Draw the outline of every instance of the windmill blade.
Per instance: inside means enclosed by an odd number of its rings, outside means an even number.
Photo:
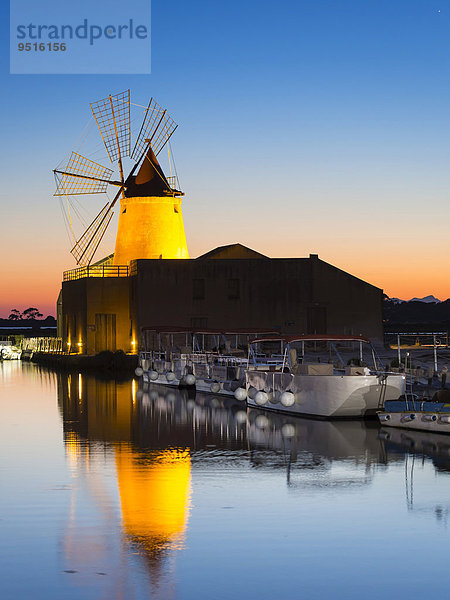
[[[107,203],[95,218],[84,233],[71,250],[72,255],[75,257],[77,264],[89,265],[98,247],[113,216],[112,204]]]
[[[145,112],[145,116],[131,156],[135,161],[139,161],[145,153],[149,142],[150,143],[154,153],[158,155],[177,127],[176,123],[158,103],[152,98]]]
[[[95,119],[100,132],[111,162],[124,157],[130,156],[131,145],[130,124],[130,89],[115,95],[111,95],[90,105]]]
[[[53,196],[61,196],[98,193],[105,192],[112,176],[113,170],[103,166],[74,152],[72,152],[66,167],[62,170],[55,170],[54,172],[57,179],[57,188]]]

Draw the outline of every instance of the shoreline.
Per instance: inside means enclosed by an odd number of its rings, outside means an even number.
[[[70,371],[74,370],[88,372],[94,371],[106,373],[113,375],[116,374],[134,376],[134,372],[138,364],[138,355],[126,354],[121,350],[115,352],[109,351],[105,351],[95,355],[63,354],[42,353],[42,352],[35,353],[29,358],[21,358],[23,360],[64,371]]]

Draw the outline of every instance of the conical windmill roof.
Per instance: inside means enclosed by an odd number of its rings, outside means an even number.
[[[136,197],[163,196],[172,195],[172,190],[163,172],[151,147],[150,146],[136,176],[129,176],[125,183],[125,197]]]

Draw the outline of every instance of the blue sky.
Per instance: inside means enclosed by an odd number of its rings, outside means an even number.
[[[239,241],[272,256],[304,256],[317,251],[322,258],[385,289],[391,296],[450,295],[450,288],[441,270],[449,249],[447,230],[449,174],[449,57],[450,1],[363,0],[275,2],[152,2],[152,75],[9,75],[8,9],[2,4],[1,111],[3,186],[0,198],[3,217],[0,231],[5,249],[23,238],[34,251],[26,256],[22,244],[6,267],[5,281],[16,281],[5,293],[10,304],[18,295],[16,271],[22,268],[46,273],[45,284],[49,299],[57,294],[61,270],[73,267],[57,199],[53,198],[52,168],[70,151],[88,120],[90,102],[130,87],[134,101],[144,105],[152,95],[167,108],[180,125],[172,140],[176,161],[185,194],[183,210],[190,252],[193,257],[217,245]]]

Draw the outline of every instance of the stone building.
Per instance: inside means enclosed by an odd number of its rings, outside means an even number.
[[[277,330],[286,334],[309,333],[359,334],[374,338],[382,338],[382,290],[351,275],[321,260],[313,253],[307,258],[269,258],[238,243],[217,248],[195,259],[133,259],[128,266],[116,266],[102,263],[65,272],[62,288],[61,328],[64,344],[70,351],[91,354],[107,349],[135,352],[139,349],[142,327],[177,326],[195,329],[246,329]]]

